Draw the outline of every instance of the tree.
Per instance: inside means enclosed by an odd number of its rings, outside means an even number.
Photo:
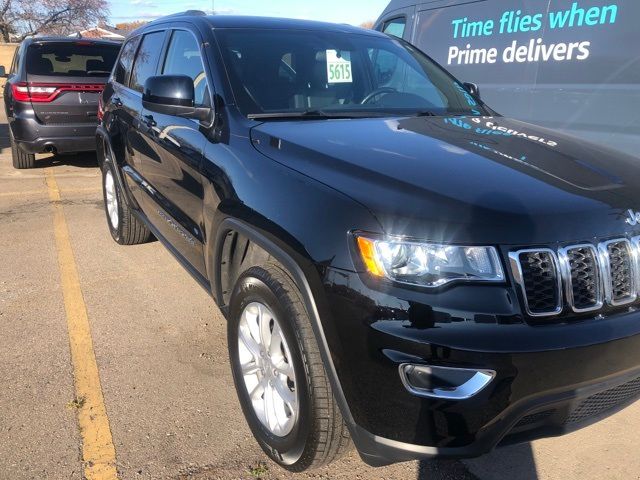
[[[148,21],[138,20],[139,21],[135,21],[118,23],[115,26],[116,29],[121,30],[127,31],[127,32],[135,30],[140,27],[145,25],[149,22]]]
[[[374,25],[374,21],[367,21],[360,24],[360,27],[370,29],[372,29]]]
[[[22,41],[27,35],[35,35],[40,33],[66,35],[84,29],[101,21],[105,21],[108,14],[108,0],[0,0],[0,37],[5,43],[13,40]]]

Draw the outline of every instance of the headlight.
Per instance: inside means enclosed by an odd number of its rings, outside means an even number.
[[[357,235],[357,242],[360,253],[368,271],[375,276],[384,277],[397,282],[428,287],[438,287],[454,281],[503,282],[505,276],[495,247],[460,246],[413,242],[396,239],[373,239]]]

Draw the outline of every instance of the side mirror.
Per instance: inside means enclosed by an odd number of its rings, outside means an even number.
[[[482,98],[481,97],[480,93],[480,89],[478,85],[474,83],[465,83],[463,84],[465,88],[470,94],[478,99]]]
[[[7,75],[5,67],[0,65],[0,78],[5,78],[9,75]]]
[[[207,121],[211,115],[211,109],[205,107],[199,108],[194,105],[194,100],[195,96],[193,80],[189,76],[183,75],[150,76],[145,82],[142,103],[144,108],[152,112],[168,115],[194,119],[201,121]]]

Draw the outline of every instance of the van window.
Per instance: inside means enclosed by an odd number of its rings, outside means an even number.
[[[164,31],[150,33],[144,36],[136,57],[129,84],[132,89],[142,93],[144,89],[144,84],[147,79],[156,74],[158,63],[163,46],[163,41],[165,33]]]
[[[29,46],[26,59],[27,75],[72,77],[77,76],[87,76],[106,77],[110,75],[117,56],[120,49],[119,45],[96,44],[91,42],[80,41],[76,42],[58,42],[34,43]]]
[[[190,32],[182,30],[175,30],[172,34],[162,73],[168,75],[176,75],[180,74],[190,76],[194,82],[195,100],[195,105],[200,106],[209,105],[209,95],[206,76],[198,43],[194,37]]]
[[[406,26],[406,17],[398,17],[385,22],[383,29],[383,33],[395,36],[399,38],[403,38],[404,33]]]
[[[120,56],[116,65],[114,77],[115,81],[120,84],[125,85],[130,74],[136,49],[139,43],[140,37],[135,37],[126,42],[121,51]]]

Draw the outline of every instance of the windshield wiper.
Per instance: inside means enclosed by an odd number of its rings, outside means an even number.
[[[424,110],[426,111],[421,111],[416,113],[414,116],[419,117],[433,117],[438,116],[437,114],[431,111],[428,111]]]
[[[304,111],[276,112],[249,114],[247,117],[254,120],[281,119],[338,119],[361,118],[366,118],[376,116],[371,112],[359,112],[355,111],[351,112],[329,112],[321,110],[308,110]]]
[[[306,118],[310,119],[323,118],[333,118],[333,114],[328,114],[320,110],[306,110],[308,111],[277,112],[259,113],[253,114],[249,114],[248,117],[250,119],[277,119],[281,118],[285,119],[290,118]]]

